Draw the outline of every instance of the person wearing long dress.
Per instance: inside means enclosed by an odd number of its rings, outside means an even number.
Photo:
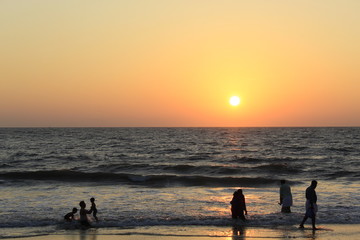
[[[247,215],[246,203],[245,202],[245,197],[243,194],[242,189],[238,189],[240,190],[235,191],[233,195],[233,197],[230,203],[231,205],[232,218],[235,219],[239,218],[242,220],[246,220],[244,214]]]
[[[281,180],[280,193],[280,200],[279,204],[282,205],[281,212],[286,213],[291,213],[291,207],[293,203],[292,195],[290,186],[286,182],[285,180]]]

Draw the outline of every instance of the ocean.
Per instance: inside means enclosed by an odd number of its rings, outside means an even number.
[[[157,226],[229,226],[233,225],[229,203],[235,190],[242,188],[245,196],[248,210],[247,226],[299,225],[304,214],[305,190],[313,179],[318,181],[317,189],[319,210],[317,218],[318,224],[360,224],[360,128],[325,128],[0,128],[0,238],[7,238],[43,235],[61,231],[70,231],[74,226],[64,223],[63,216],[84,199],[89,209],[91,196],[96,199],[99,222],[92,222],[96,229],[132,229]],[[286,179],[291,185],[294,202],[291,215],[280,213],[279,198],[280,179]]]

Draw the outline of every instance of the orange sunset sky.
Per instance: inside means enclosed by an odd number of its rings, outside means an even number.
[[[182,0],[58,0],[0,0],[0,127],[151,127],[230,127],[267,126],[360,126],[360,1],[356,0]],[[241,97],[241,105],[231,106],[228,99],[233,95]]]

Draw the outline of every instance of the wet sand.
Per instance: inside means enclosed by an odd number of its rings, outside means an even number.
[[[175,226],[168,227],[166,226],[160,226],[131,229],[121,229],[117,228],[80,230],[62,230],[53,234],[44,236],[21,237],[15,239],[22,240],[109,240],[135,240],[139,239],[146,240],[168,240],[193,240],[197,239],[206,240],[212,240],[216,239],[223,240],[248,239],[254,240],[259,239],[305,239],[328,240],[351,240],[360,239],[360,224],[355,224],[341,225],[335,224],[333,225],[319,226],[321,230],[313,231],[309,225],[304,229],[298,229],[297,226],[251,227],[229,227]]]

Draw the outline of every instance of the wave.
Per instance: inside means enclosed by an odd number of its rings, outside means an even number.
[[[344,146],[346,147],[330,147],[325,149],[329,151],[339,152],[348,153],[352,152],[356,152],[358,150],[352,147]]]
[[[230,216],[176,216],[172,217],[149,217],[145,218],[141,217],[113,218],[100,219],[99,223],[92,220],[91,225],[97,229],[104,228],[110,228],[119,227],[123,229],[126,228],[147,227],[156,226],[233,226],[234,222]],[[81,228],[78,222],[65,222],[61,219],[41,218],[29,219],[31,218],[24,218],[23,220],[9,221],[0,221],[0,228],[19,228],[40,227],[44,230],[51,231],[51,225],[57,229],[74,229]],[[263,226],[299,225],[299,220],[303,218],[303,213],[294,213],[287,215],[278,212],[263,214],[254,214],[246,216],[246,226]],[[355,217],[350,218],[345,214],[341,214],[337,215],[337,218],[332,218],[325,214],[326,215],[317,219],[323,224],[360,224],[360,217]],[[39,233],[39,230],[35,232]]]
[[[274,162],[279,163],[279,162],[284,163],[288,163],[297,162],[305,160],[306,159],[300,158],[286,157],[280,158],[282,157],[276,158],[278,157],[259,158],[253,157],[240,157],[236,155],[234,155],[229,161],[229,162],[244,163],[270,163]]]
[[[191,164],[157,164],[135,163],[122,163],[120,164],[103,164],[96,167],[96,170],[103,172],[110,172],[114,173],[123,171],[128,172],[142,172],[157,172],[183,175],[184,174],[189,174],[226,176],[232,176],[242,174],[275,173],[293,173],[291,174],[302,172],[302,168],[296,165],[292,165],[285,163],[263,164],[259,165],[259,164],[244,166],[244,164],[239,165],[235,164],[209,164],[205,165]]]
[[[287,164],[286,163],[282,164],[281,163],[279,164],[267,164],[254,167],[254,169],[263,170],[267,172],[275,172],[280,173],[278,172],[294,173],[298,173],[302,171],[299,167],[295,166],[290,166]]]
[[[0,164],[0,168],[7,168],[14,167],[12,165],[8,164],[7,164],[3,163],[5,164]]]
[[[274,185],[280,180],[278,179],[258,177],[216,177],[193,175],[146,175],[122,173],[107,173],[101,172],[87,173],[69,170],[51,170],[49,171],[37,171],[15,172],[0,173],[0,179],[15,180],[47,180],[67,182],[88,182],[109,183],[113,184],[122,183],[140,185],[157,187],[180,186],[227,186],[232,187],[236,186],[253,187],[265,185]]]
[[[307,146],[285,146],[285,148],[293,151],[299,151],[299,152],[309,149],[309,147]]]
[[[206,160],[211,159],[210,155],[206,154],[198,154],[194,155],[187,157],[189,160]]]
[[[336,179],[344,177],[348,178],[353,177],[358,177],[359,175],[357,171],[355,172],[356,171],[351,171],[341,170],[343,171],[339,171],[331,173],[325,173],[324,176],[331,180],[332,179]]]

